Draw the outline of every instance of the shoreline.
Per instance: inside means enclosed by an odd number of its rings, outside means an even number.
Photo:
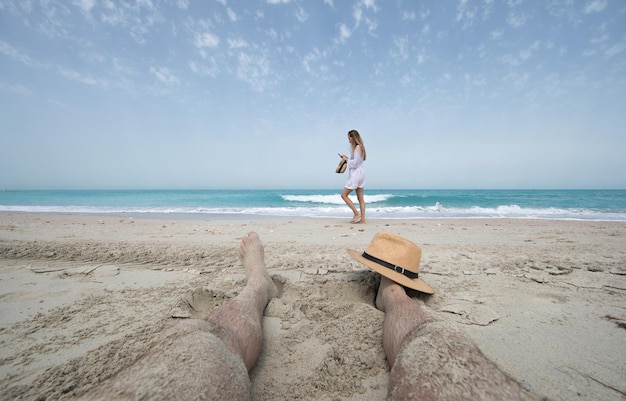
[[[139,356],[154,335],[178,320],[171,316],[206,312],[237,294],[245,279],[235,255],[239,237],[252,229],[259,233],[266,249],[266,263],[271,274],[283,280],[283,295],[271,301],[266,310],[264,351],[251,374],[254,399],[271,400],[302,398],[357,400],[384,399],[388,371],[381,344],[382,313],[373,307],[373,274],[347,256],[346,248],[363,250],[378,230],[390,231],[409,238],[423,249],[420,276],[436,289],[432,297],[415,297],[433,312],[470,336],[490,359],[535,394],[553,399],[622,399],[626,389],[626,351],[623,346],[626,296],[626,222],[608,221],[477,218],[457,219],[370,219],[365,225],[352,225],[340,218],[251,217],[238,219],[159,219],[125,216],[0,212],[0,295],[1,299],[0,340],[3,344],[0,369],[0,397],[5,399],[43,395],[66,400],[87,390],[103,376],[129,364]],[[199,303],[193,313],[179,305],[191,296]]]
[[[55,216],[91,216],[151,220],[182,220],[187,221],[191,220],[219,222],[250,220],[260,220],[264,221],[293,219],[318,220],[327,220],[343,222],[349,221],[349,213],[342,217],[332,216],[302,216],[241,213],[158,213],[148,212],[144,213],[136,212],[48,212],[26,211],[0,211],[0,215],[32,215]],[[457,220],[461,221],[468,220],[482,220],[545,221],[582,222],[599,223],[603,222],[612,223],[626,223],[626,219],[603,219],[548,217],[536,217],[524,216],[520,217],[502,216],[473,216],[457,217],[443,216],[439,217],[433,216],[420,216],[404,217],[375,217],[367,219],[380,223],[402,221]]]

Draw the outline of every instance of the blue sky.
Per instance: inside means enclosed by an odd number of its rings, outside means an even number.
[[[619,0],[393,0],[197,0],[64,0],[0,0],[0,139],[0,188],[342,188],[347,176],[334,173],[338,152],[348,153],[347,132],[354,128],[361,132],[368,152],[366,188],[626,188],[626,2]]]

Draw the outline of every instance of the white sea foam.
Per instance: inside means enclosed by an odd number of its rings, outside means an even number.
[[[267,216],[344,218],[351,213],[336,190],[207,190],[185,191],[174,190],[100,191],[24,191],[4,192],[0,198],[0,211],[11,212],[162,215],[184,215],[201,218],[212,216]],[[368,218],[410,219],[415,218],[494,218],[607,220],[626,221],[626,191],[575,191],[453,190],[428,191],[406,190],[365,191]],[[350,198],[357,203],[356,195],[353,191]]]
[[[281,197],[286,201],[292,202],[311,203],[324,204],[343,205],[345,204],[340,194],[317,194],[313,195],[282,195]],[[369,195],[366,193],[364,198],[367,205],[368,204],[387,201],[395,196],[391,194],[379,194]],[[353,191],[351,199],[356,198]]]
[[[346,206],[341,201],[341,205],[330,204],[317,206],[269,207],[222,207],[216,208],[190,207],[117,207],[73,206],[10,206],[0,205],[0,212],[66,213],[93,214],[111,214],[150,215],[154,214],[203,216],[246,215],[254,216],[344,218],[350,214]],[[493,208],[487,208],[475,206],[467,208],[447,208],[438,203],[431,206],[377,207],[373,202],[368,204],[367,214],[369,218],[404,219],[427,218],[507,218],[530,219],[561,219],[584,220],[617,221],[626,221],[626,213],[618,213],[600,212],[588,209],[530,208],[523,208],[517,205],[504,205]]]

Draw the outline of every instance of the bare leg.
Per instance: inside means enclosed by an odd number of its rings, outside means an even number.
[[[505,374],[493,363],[487,359],[469,339],[446,324],[433,319],[422,307],[419,303],[407,296],[403,287],[382,276],[375,306],[386,312],[383,327],[383,348],[391,368],[388,391],[388,400],[530,400],[535,399],[516,382]]]
[[[354,204],[350,198],[349,199],[349,194],[353,191],[347,188],[344,188],[342,193],[341,196],[344,201],[349,207],[352,211],[354,215],[352,222],[357,221],[360,216]]]
[[[243,238],[239,250],[240,259],[246,271],[247,284],[243,291],[234,299],[218,308],[207,317],[207,321],[220,328],[216,334],[227,346],[233,352],[239,355],[245,363],[246,369],[251,370],[261,351],[262,343],[262,318],[265,307],[272,298],[279,292],[265,268],[264,259],[264,249],[257,233],[251,232],[248,236]]]
[[[359,223],[365,223],[365,205],[363,188],[357,188],[356,191],[357,198],[359,203],[360,210],[360,214],[361,218]]]
[[[211,312],[206,319],[192,319],[181,322],[158,338],[148,352],[133,365],[112,377],[87,394],[84,398],[91,400],[126,400],[130,399],[157,400],[183,399],[188,400],[250,400],[250,383],[248,372],[259,356],[262,344],[262,317],[264,309],[271,298],[279,292],[265,268],[263,247],[257,233],[250,233],[242,240],[239,250],[240,259],[245,269],[247,281],[246,286],[238,296]]]

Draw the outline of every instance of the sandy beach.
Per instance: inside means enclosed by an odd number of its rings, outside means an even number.
[[[272,300],[264,313],[264,351],[250,374],[253,400],[385,400],[389,370],[381,345],[383,313],[374,307],[375,274],[349,257],[345,249],[364,250],[376,232],[389,231],[406,237],[423,248],[420,276],[437,291],[431,297],[415,295],[414,299],[470,336],[488,357],[535,395],[552,400],[624,400],[626,394],[626,222],[483,219],[441,220],[370,220],[363,226],[336,219],[154,219],[109,216],[0,213],[0,400],[71,400],[134,362],[145,352],[154,336],[182,319],[199,317],[238,294],[246,279],[235,252],[242,234],[257,230],[265,246],[267,268],[281,286],[281,296]]]

